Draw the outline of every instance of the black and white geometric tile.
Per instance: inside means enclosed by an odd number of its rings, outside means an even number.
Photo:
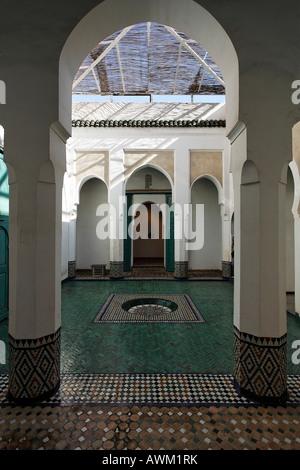
[[[286,380],[286,334],[279,338],[259,337],[248,333],[240,332],[234,325],[234,353],[235,359],[234,376],[240,388],[254,397],[273,397],[278,399],[286,394],[286,389],[287,385]]]
[[[50,393],[54,390],[59,380],[60,374],[60,327],[56,332],[36,339],[16,339],[9,335],[9,353],[10,367],[12,371],[10,378],[10,392],[15,398],[22,399],[27,399],[33,396],[38,396]]]
[[[173,373],[159,374],[85,374],[67,373],[61,375],[61,383],[59,391],[50,399],[39,404],[64,406],[89,404],[90,405],[151,405],[164,406],[179,405],[192,406],[219,405],[230,405],[255,406],[259,403],[238,395],[233,385],[233,376],[229,374],[177,374]],[[288,398],[286,405],[300,406],[300,375],[291,375],[287,377],[288,389]],[[11,405],[6,396],[8,384],[8,375],[3,373],[0,377],[0,406]]]

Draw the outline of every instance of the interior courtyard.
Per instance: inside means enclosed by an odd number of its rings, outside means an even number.
[[[300,450],[300,106],[293,97],[300,86],[299,53],[299,7],[296,0],[268,2],[231,2],[225,6],[220,0],[151,0],[142,3],[136,0],[75,1],[71,8],[55,0],[44,6],[31,0],[27,12],[22,5],[9,17],[14,2],[4,2],[0,26],[4,40],[0,64],[4,95],[0,102],[0,450],[181,451],[220,450]],[[22,22],[20,32],[11,27]]]

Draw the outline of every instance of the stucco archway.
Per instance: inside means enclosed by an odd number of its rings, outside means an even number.
[[[239,75],[238,58],[230,38],[218,21],[204,8],[192,0],[166,0],[162,3],[157,0],[152,0],[142,3],[137,0],[129,0],[126,4],[121,0],[106,0],[86,14],[73,30],[66,41],[61,53],[59,65],[59,123],[71,134],[71,101],[73,80],[82,62],[97,44],[115,32],[132,25],[144,22],[153,22],[172,27],[183,32],[203,46],[207,52],[211,55],[221,71],[225,83],[226,95],[226,125],[229,130],[234,127],[238,120],[239,98]],[[181,243],[177,243],[178,263],[186,265],[186,255]],[[117,254],[112,250],[112,257],[120,258],[120,248]]]
[[[183,31],[202,45],[214,59],[222,72],[225,81],[227,101],[226,107],[227,123],[229,129],[235,125],[238,119],[238,98],[239,94],[238,63],[237,55],[229,37],[217,20],[205,9],[191,0],[166,0],[162,3],[158,0],[151,0],[142,3],[138,0],[130,0],[126,3],[121,0],[105,0],[88,13],[78,24],[69,36],[61,52],[59,68],[59,121],[70,133],[71,127],[71,102],[72,84],[76,73],[83,60],[98,43],[112,33],[130,25],[146,21],[151,21],[171,26]]]

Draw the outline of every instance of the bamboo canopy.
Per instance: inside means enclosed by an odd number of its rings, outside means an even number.
[[[81,65],[75,77],[73,84],[73,94],[79,95],[83,94],[88,95],[166,95],[225,95],[225,85],[221,72],[211,56],[204,50],[202,46],[181,32],[167,26],[151,22],[137,24],[124,29],[113,34],[97,45],[86,58]]]

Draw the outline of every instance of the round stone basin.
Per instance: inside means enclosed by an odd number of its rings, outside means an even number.
[[[122,304],[122,309],[126,310],[129,313],[147,315],[145,316],[161,315],[170,313],[174,311],[178,308],[178,305],[174,302],[165,299],[155,298],[139,298],[137,299],[133,299],[126,302]]]

